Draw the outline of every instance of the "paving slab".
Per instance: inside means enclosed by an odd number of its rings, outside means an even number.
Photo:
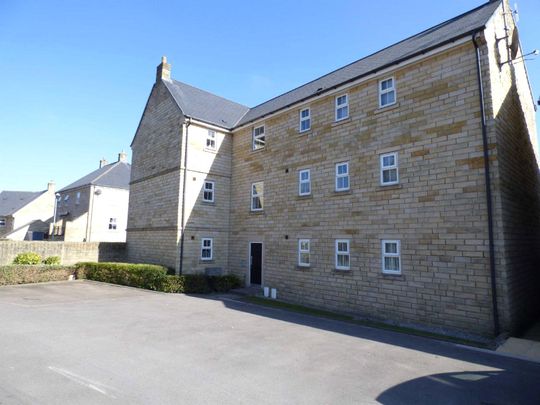
[[[236,301],[225,297],[167,294],[91,282],[67,282],[8,287],[0,287],[0,404],[235,404],[483,404],[536,404],[540,395],[540,365],[483,351],[471,350],[453,344],[350,324]]]

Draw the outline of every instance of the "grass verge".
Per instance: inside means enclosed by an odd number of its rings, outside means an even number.
[[[286,310],[293,312],[320,317],[328,319],[337,320],[363,326],[411,335],[429,338],[459,344],[486,349],[491,349],[490,345],[482,342],[461,338],[426,331],[379,322],[368,320],[360,320],[348,315],[306,307],[301,305],[288,303],[281,301],[268,299],[260,297],[249,296],[241,298],[241,301],[268,307]]]

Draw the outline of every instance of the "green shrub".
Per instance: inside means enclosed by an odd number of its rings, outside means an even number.
[[[166,268],[162,266],[143,264],[117,263],[110,263],[104,262],[100,263],[90,262],[76,264],[78,278],[85,278],[91,280],[142,288],[153,290],[161,290],[166,279]]]
[[[208,282],[211,290],[218,292],[226,292],[232,289],[241,287],[242,284],[240,279],[236,276],[232,274],[221,276],[208,276]]]
[[[59,265],[61,260],[59,256],[49,256],[42,261],[43,264],[50,265]]]
[[[184,293],[203,294],[208,293],[212,291],[211,287],[209,283],[208,277],[204,275],[194,274],[188,275],[183,275],[184,281]]]
[[[34,283],[43,282],[68,280],[70,275],[74,275],[75,271],[74,267],[68,267],[49,265],[45,266],[27,265],[9,265],[7,266],[0,266],[0,285],[8,285]]]
[[[21,253],[16,256],[12,264],[27,265],[33,265],[40,264],[41,262],[41,257],[39,254],[32,252],[24,252],[26,253]]]
[[[184,277],[182,276],[171,275],[167,275],[165,280],[163,283],[161,291],[168,293],[183,293],[184,291]]]

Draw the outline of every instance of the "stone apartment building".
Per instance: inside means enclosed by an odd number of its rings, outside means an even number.
[[[42,240],[48,236],[49,225],[53,217],[55,195],[53,182],[49,182],[46,190],[36,192],[4,191],[0,192],[0,239],[21,240]]]
[[[308,305],[416,326],[488,336],[517,331],[538,315],[540,279],[537,264],[539,259],[540,195],[534,103],[513,18],[507,1],[492,1],[250,109],[171,78],[171,66],[163,59],[132,144],[133,160],[127,236],[129,261],[160,263],[183,273],[200,273],[212,268],[239,275],[248,284],[275,287],[279,298]]]
[[[131,166],[127,161],[127,154],[121,151],[116,162],[110,164],[104,159],[100,160],[98,169],[60,190],[57,195],[56,220],[54,227],[54,239],[72,242],[125,242],[126,236],[127,217],[129,197],[129,186]]]

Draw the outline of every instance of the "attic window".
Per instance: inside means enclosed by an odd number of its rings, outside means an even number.
[[[261,149],[265,147],[265,127],[263,124],[262,126],[256,127],[253,129],[252,140],[252,149],[255,150]]]
[[[211,150],[216,150],[216,136],[215,131],[211,130],[208,130],[206,141],[206,149]]]

